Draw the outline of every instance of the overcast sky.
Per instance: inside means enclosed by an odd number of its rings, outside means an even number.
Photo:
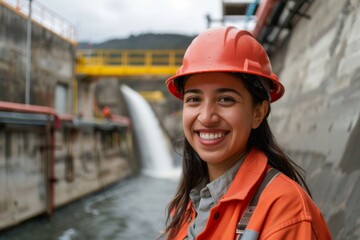
[[[137,35],[143,33],[178,33],[182,34],[193,35],[205,30],[207,25],[206,14],[210,14],[211,18],[220,18],[222,13],[221,4],[221,0],[86,0],[36,0],[52,10],[72,23],[76,27],[78,41],[89,41],[94,43],[103,41],[114,38],[127,38],[130,34]]]

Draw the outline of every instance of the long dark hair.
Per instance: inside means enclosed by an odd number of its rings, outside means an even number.
[[[185,138],[184,141],[184,148],[182,176],[176,194],[174,198],[168,207],[167,226],[163,235],[171,239],[175,237],[184,221],[189,217],[190,211],[188,207],[190,200],[189,196],[190,190],[199,184],[208,174],[206,162],[203,161]],[[264,152],[268,159],[268,164],[272,167],[277,169],[302,186],[311,195],[303,176],[305,173],[303,169],[293,162],[277,143],[271,131],[267,118],[270,113],[270,106],[267,114],[258,128],[252,130],[248,142],[248,150],[254,147]],[[234,73],[244,84],[246,88],[251,94],[254,105],[260,104],[264,101],[269,101],[269,95],[266,89],[271,87],[271,83],[267,80],[258,76],[239,73]],[[185,78],[175,81],[178,91],[183,92],[186,79]],[[264,83],[269,83],[269,86],[264,86]]]

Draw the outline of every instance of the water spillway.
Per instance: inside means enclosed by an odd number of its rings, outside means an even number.
[[[142,173],[149,176],[162,178],[175,177],[179,176],[180,168],[176,168],[173,162],[172,151],[171,145],[159,122],[159,121],[148,102],[138,93],[125,85],[121,85],[120,90],[124,97],[133,125],[135,135],[140,153],[142,168]]]

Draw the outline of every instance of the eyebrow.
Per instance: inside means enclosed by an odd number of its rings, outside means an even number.
[[[230,88],[220,88],[215,91],[218,93],[232,92],[240,96],[241,98],[242,96],[243,95],[234,89]]]
[[[202,91],[198,89],[189,89],[184,91],[184,95],[188,93],[194,93],[198,94],[202,93]]]
[[[218,90],[217,88],[215,92],[218,93],[232,92],[240,96],[241,98],[242,96],[243,95],[234,89],[230,88],[219,88]],[[201,93],[203,92],[199,89],[189,89],[185,91],[184,90],[184,95],[188,93],[202,94]]]

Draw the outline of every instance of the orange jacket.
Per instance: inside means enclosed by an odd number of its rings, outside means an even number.
[[[319,210],[305,191],[296,183],[282,173],[270,182],[261,195],[258,204],[248,225],[246,230],[250,230],[259,237],[249,239],[271,240],[269,239],[284,240],[313,240],[311,239],[326,240],[331,239],[331,236],[324,220]],[[250,201],[252,196],[260,182],[263,175],[269,168],[267,164],[267,158],[260,150],[252,149],[244,161],[228,190],[218,204],[211,209],[208,221],[203,232],[198,235],[197,240],[235,240],[236,235],[235,230],[240,217]],[[191,215],[183,225],[180,230],[175,240],[183,240],[186,236],[190,225],[196,215],[195,209],[191,206],[192,211]]]

